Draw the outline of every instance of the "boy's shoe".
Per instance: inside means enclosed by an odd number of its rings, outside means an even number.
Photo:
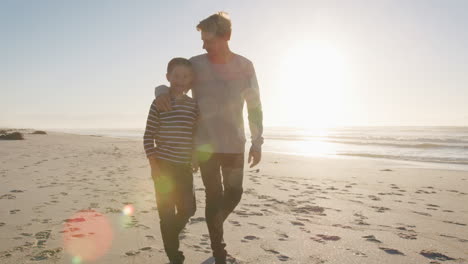
[[[178,251],[178,254],[174,257],[171,259],[170,260],[170,264],[183,264],[185,259],[185,257],[182,252],[183,251]]]

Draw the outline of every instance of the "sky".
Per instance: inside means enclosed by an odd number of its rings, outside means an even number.
[[[90,1],[28,0],[16,1],[0,0],[0,127],[31,128],[144,128],[149,107],[153,99],[155,86],[166,84],[165,73],[167,62],[174,57],[189,57],[204,53],[199,33],[195,28],[199,21],[218,11],[227,11],[232,19],[233,29],[230,45],[232,51],[250,59],[255,67],[260,87],[265,126],[287,126],[310,127],[339,126],[468,126],[468,15],[468,1],[458,0],[434,1],[430,0],[320,1],[237,0],[233,1],[206,0],[192,1],[127,1],[111,0]]]

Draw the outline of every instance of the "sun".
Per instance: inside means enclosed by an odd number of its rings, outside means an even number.
[[[334,126],[340,123],[345,102],[346,86],[348,75],[345,58],[339,50],[329,45],[313,43],[302,43],[304,44],[291,46],[283,57],[282,67],[281,86],[284,87],[284,97],[291,101],[290,111],[291,121],[299,122],[299,125],[306,127],[325,127]]]

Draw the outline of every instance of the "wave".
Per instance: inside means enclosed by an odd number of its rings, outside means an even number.
[[[459,144],[464,144],[468,145],[468,136],[467,134],[427,135],[406,134],[388,135],[381,135],[360,133],[344,134],[337,133],[327,134],[301,132],[295,133],[290,132],[288,133],[277,133],[265,132],[263,136],[267,139],[298,140],[314,140],[318,139],[323,140],[335,140],[342,141],[346,140],[355,141],[382,141],[405,142],[434,143],[444,144],[448,143]]]
[[[359,145],[379,146],[394,147],[405,148],[428,149],[435,148],[468,149],[468,141],[438,142],[433,143],[431,142],[418,142],[407,140],[379,140],[366,138],[348,137],[334,138],[319,136],[288,136],[266,136],[265,139],[270,140],[300,141],[319,141],[323,142],[340,144]]]
[[[409,142],[426,142],[443,143],[468,144],[468,140],[465,140],[461,138],[453,138],[419,137],[412,137],[407,135],[403,135],[398,137],[384,136],[375,136],[371,135],[355,136],[337,136],[331,135],[326,138],[336,139],[365,140],[375,140],[375,141],[379,140],[386,141]]]
[[[343,144],[360,145],[384,146],[396,147],[405,148],[413,148],[422,149],[439,148],[464,149],[468,149],[468,145],[452,145],[442,144],[424,143],[420,143],[406,144],[402,143],[382,142],[369,142],[347,141],[342,141],[326,140],[326,142],[333,143]]]
[[[396,160],[414,161],[423,162],[442,163],[455,164],[468,165],[468,160],[464,159],[454,159],[435,157],[434,158],[428,157],[405,156],[389,155],[371,154],[359,153],[342,153],[337,155],[346,156],[364,157],[371,158],[380,158]]]

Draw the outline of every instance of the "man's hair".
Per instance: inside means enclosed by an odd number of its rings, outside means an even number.
[[[167,73],[171,73],[173,69],[177,66],[185,66],[191,69],[193,71],[191,62],[187,59],[179,57],[178,57],[170,60],[167,66]]]
[[[199,22],[199,23],[196,27],[198,31],[214,33],[216,36],[220,37],[228,35],[230,35],[231,31],[231,22],[227,12],[218,12]]]

